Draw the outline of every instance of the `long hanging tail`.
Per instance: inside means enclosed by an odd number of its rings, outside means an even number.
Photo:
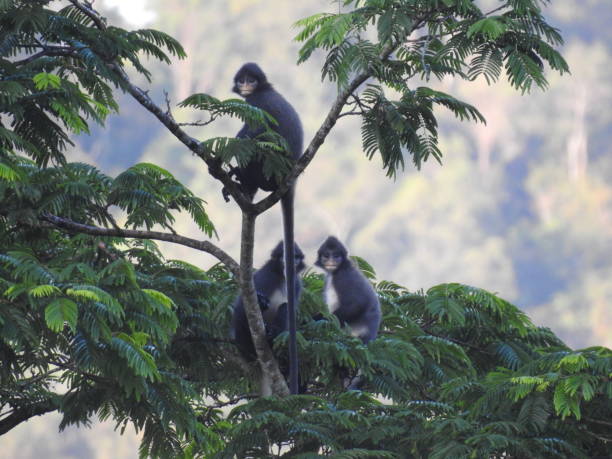
[[[286,281],[287,303],[289,330],[289,388],[291,394],[298,394],[298,359],[296,333],[296,307],[295,302],[296,298],[295,279],[296,281],[295,264],[294,223],[294,211],[293,207],[294,197],[294,187],[291,187],[281,200],[283,218],[284,238],[285,276]]]

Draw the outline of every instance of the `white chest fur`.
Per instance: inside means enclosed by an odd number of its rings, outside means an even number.
[[[335,288],[334,288],[332,280],[332,276],[328,274],[325,278],[324,291],[324,298],[326,303],[328,307],[329,312],[332,313],[337,310],[339,306],[339,302],[338,295]]]
[[[269,308],[265,311],[263,313],[264,320],[268,321],[272,321],[276,315],[277,310],[280,305],[287,302],[287,298],[285,286],[274,291],[268,298],[269,302]]]
[[[271,309],[277,310],[278,306],[287,302],[287,298],[286,289],[283,283],[283,286],[272,293],[269,298],[270,305]]]

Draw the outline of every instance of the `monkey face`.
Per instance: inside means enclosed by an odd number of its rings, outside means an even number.
[[[346,249],[338,239],[330,235],[318,250],[318,256],[315,265],[320,267],[329,272],[335,272],[347,259],[348,253]]]
[[[271,254],[271,258],[276,264],[279,273],[284,273],[285,269],[284,256],[283,257],[284,251],[283,241],[280,241],[274,249]],[[295,268],[295,272],[298,273],[305,269],[304,259],[304,255],[302,251],[299,246],[295,244],[294,260]]]
[[[244,75],[239,79],[235,81],[237,91],[241,96],[246,97],[252,94],[257,89],[258,83],[257,79],[253,77],[248,75]]]
[[[336,270],[344,260],[342,254],[337,252],[324,252],[319,255],[318,265],[322,267],[325,271],[332,272]]]
[[[296,251],[294,261],[295,271],[296,273],[300,273],[305,267],[303,254]],[[281,268],[281,272],[285,272],[285,267],[284,258],[281,257],[278,261],[279,265]]]

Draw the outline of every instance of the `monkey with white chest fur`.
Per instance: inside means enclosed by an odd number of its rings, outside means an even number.
[[[319,247],[316,265],[324,269],[326,273],[324,291],[324,298],[330,313],[336,315],[342,325],[348,325],[352,335],[361,339],[364,344],[376,338],[381,320],[381,312],[379,300],[370,282],[348,258],[347,248],[336,238],[331,236]]]

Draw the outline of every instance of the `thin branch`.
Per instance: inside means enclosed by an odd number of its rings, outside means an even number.
[[[104,19],[92,8],[84,4],[77,0],[69,0],[75,7],[81,11],[86,15],[93,21],[97,28],[103,31],[107,29]]]
[[[255,204],[253,209],[256,214],[262,213],[274,205],[288,190],[291,185],[306,168],[314,158],[318,150],[325,140],[327,136],[336,123],[348,99],[358,87],[371,77],[371,69],[356,75],[348,85],[338,95],[328,114],[311,141],[303,155],[297,161],[284,183],[274,192]],[[379,56],[380,60],[385,60],[400,46],[399,42],[385,46]],[[413,30],[421,26],[421,21],[418,21],[415,25]]]
[[[600,424],[605,426],[612,427],[612,422],[608,422],[601,420],[595,419],[585,416],[584,415],[584,419],[588,421],[596,424]]]
[[[122,79],[124,86],[128,93],[133,97],[146,109],[150,112],[180,141],[195,154],[201,158],[208,166],[210,175],[222,182],[226,189],[238,205],[244,210],[248,210],[253,206],[248,199],[240,190],[237,183],[233,181],[225,170],[223,170],[221,161],[212,157],[202,150],[201,144],[198,140],[188,135],[174,119],[166,114],[148,95],[145,91],[133,84],[121,66],[116,63],[108,64],[114,72]]]
[[[185,123],[178,123],[179,126],[206,126],[210,124],[216,120],[216,117],[210,117],[209,121],[204,121],[200,120],[195,122]]]
[[[65,363],[55,361],[51,361],[50,363],[57,366],[65,371],[72,371],[94,382],[102,384],[114,384],[114,379],[110,378],[84,371],[77,367],[75,363],[69,361]]]
[[[346,116],[362,115],[365,113],[362,111],[348,111],[350,112],[345,112],[338,115],[338,119],[339,119]]]
[[[353,93],[351,96],[354,99],[353,102],[347,103],[346,102],[345,107],[351,107],[351,110],[347,112],[342,113],[337,117],[340,118],[345,116],[356,115],[365,115],[369,107],[366,107],[361,101],[358,96]]]
[[[164,89],[163,92],[165,98],[166,106],[166,114],[170,119],[175,120],[173,115],[172,114],[170,106],[170,100],[168,92]]]
[[[42,57],[63,56],[67,56],[71,57],[76,56],[76,49],[71,47],[65,47],[55,46],[53,47],[46,47],[41,51],[28,57],[18,61],[13,62],[14,66],[19,66],[26,65]]]
[[[205,408],[209,409],[217,409],[229,406],[234,405],[244,400],[255,399],[260,396],[256,394],[245,394],[238,397],[233,398],[223,402],[218,399],[215,399],[216,402],[217,403],[211,406],[210,405]]]
[[[238,263],[229,255],[224,251],[210,242],[197,240],[175,234],[153,231],[121,229],[119,228],[104,228],[78,223],[68,219],[46,213],[41,216],[40,219],[51,224],[57,228],[74,232],[99,236],[118,237],[141,239],[148,239],[166,241],[189,247],[211,254],[224,264],[237,278],[240,270]]]
[[[612,437],[608,437],[602,436],[590,431],[586,430],[585,433],[605,443],[607,443],[612,442]]]
[[[508,7],[508,4],[503,4],[503,5],[496,8],[486,13],[484,13],[484,16],[488,16],[499,11]]]

